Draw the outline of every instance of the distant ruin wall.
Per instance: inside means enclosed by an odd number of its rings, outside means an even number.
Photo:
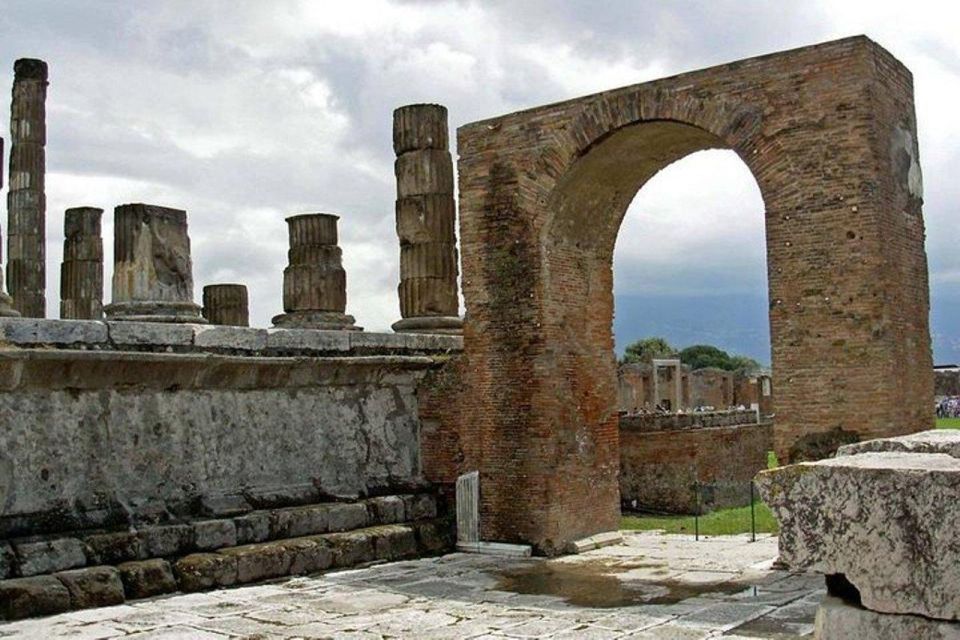
[[[734,412],[656,416],[621,416],[620,435],[621,470],[620,475],[621,506],[625,511],[638,510],[673,513],[694,513],[698,507],[694,484],[700,483],[700,512],[722,508],[750,504],[750,482],[757,472],[767,467],[767,452],[773,448],[773,429],[771,424],[756,424],[755,412]]]
[[[954,369],[952,370],[939,370],[935,371],[935,390],[934,395],[938,397],[945,396],[960,396],[960,369]]]
[[[79,321],[7,320],[0,323],[0,425],[0,538],[70,529],[118,525],[124,523],[186,520],[210,510],[212,504],[234,501],[253,506],[313,502],[325,499],[408,492],[422,485],[417,384],[432,369],[441,366],[440,354],[459,350],[460,338],[341,332]]]

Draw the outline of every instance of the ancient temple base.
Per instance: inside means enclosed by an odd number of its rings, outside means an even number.
[[[273,326],[281,328],[304,329],[363,331],[362,327],[355,326],[355,317],[343,313],[327,311],[295,311],[278,315],[272,318]]]
[[[394,323],[392,326],[393,331],[397,333],[420,333],[431,334],[462,335],[463,331],[463,322],[461,318],[454,316],[427,316],[423,317],[416,317],[404,318]]]
[[[207,320],[201,315],[201,307],[193,303],[185,302],[127,302],[113,303],[104,307],[104,312],[107,320],[122,321],[207,324]]]

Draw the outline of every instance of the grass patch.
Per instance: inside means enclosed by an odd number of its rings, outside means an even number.
[[[936,422],[936,427],[939,429],[960,429],[960,418],[939,418]]]
[[[751,532],[750,507],[744,507],[719,510],[700,517],[699,528],[701,535],[729,535]],[[663,530],[667,533],[694,534],[694,517],[685,515],[671,516],[637,516],[631,515],[622,517],[620,527],[624,529],[637,530]],[[758,501],[755,505],[756,529],[757,533],[778,533],[778,524],[772,513],[766,505]]]

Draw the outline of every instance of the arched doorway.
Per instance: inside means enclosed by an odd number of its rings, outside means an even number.
[[[765,201],[774,385],[778,390],[777,451],[783,460],[824,453],[846,440],[916,431],[931,426],[932,369],[927,320],[928,299],[915,128],[909,72],[876,44],[859,37],[752,59],[466,125],[458,131],[461,240],[467,320],[465,331],[469,400],[460,426],[465,468],[480,470],[482,539],[530,542],[542,553],[562,553],[571,541],[616,528],[619,515],[615,361],[611,333],[613,247],[624,212],[639,188],[661,168],[697,150],[732,148],[752,171]]]

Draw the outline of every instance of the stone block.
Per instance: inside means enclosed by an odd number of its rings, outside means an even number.
[[[267,542],[265,543],[246,545],[220,550],[219,554],[235,559],[237,572],[237,582],[242,584],[270,579],[288,575],[291,563],[291,555],[283,542]]]
[[[323,533],[328,530],[328,520],[330,505],[309,505],[301,507],[291,507],[277,510],[273,514],[271,521],[271,538],[299,537]]]
[[[197,348],[210,349],[218,349],[259,352],[267,348],[268,333],[266,329],[217,325],[195,325],[194,344]]]
[[[301,575],[319,572],[330,567],[333,562],[333,552],[328,542],[318,537],[309,538],[305,537],[280,541],[290,558],[289,575]]]
[[[234,518],[233,520],[236,527],[237,543],[242,545],[266,541],[271,537],[271,533],[272,517],[270,512],[266,511],[256,511]]]
[[[64,585],[56,578],[52,576],[31,577],[0,581],[0,619],[7,620],[14,620],[43,615],[50,615],[68,611],[71,605],[70,593]]]
[[[422,553],[436,555],[450,552],[454,547],[454,536],[452,523],[444,520],[433,520],[414,524],[419,548]]]
[[[177,585],[170,563],[162,559],[148,559],[150,560],[126,562],[121,564],[117,567],[122,581],[126,597],[132,599],[145,598],[176,591]]]
[[[230,517],[240,515],[249,512],[252,508],[243,496],[239,494],[220,494],[216,495],[208,495],[201,498],[201,509],[204,515],[212,517]]]
[[[437,509],[435,496],[428,494],[418,494],[414,495],[406,495],[402,497],[405,507],[405,516],[407,521],[413,521],[431,519],[437,517]]]
[[[960,430],[946,429],[936,429],[897,437],[870,440],[842,446],[837,451],[838,456],[872,452],[933,453],[945,454],[960,459]]]
[[[408,334],[361,332],[354,332],[349,337],[351,350],[361,352],[390,352],[406,350],[409,343],[409,339]]]
[[[840,599],[827,596],[821,603],[817,611],[815,623],[815,639],[821,640],[960,640],[960,623],[939,620],[933,620],[919,616],[878,613],[847,603]]]
[[[373,540],[373,535],[367,530],[342,533],[329,534],[323,537],[331,546],[333,553],[333,565],[337,567],[348,567],[376,560],[376,555]]]
[[[328,520],[328,531],[335,532],[349,531],[355,529],[367,526],[367,510],[365,505],[361,503],[335,503],[329,505],[327,514]]]
[[[244,491],[244,496],[251,505],[258,509],[271,509],[315,503],[319,500],[319,491],[311,484],[304,483],[290,485],[255,487],[250,487]]]
[[[81,609],[121,604],[125,601],[124,588],[119,572],[115,567],[99,566],[60,572],[53,575],[67,588],[70,595],[70,604],[72,609]]]
[[[14,576],[16,565],[16,558],[13,550],[9,543],[3,542],[0,545],[0,580],[1,580]]]
[[[123,531],[88,535],[83,539],[86,555],[89,563],[93,565],[112,565],[141,558],[141,542],[137,534],[132,531]]]
[[[356,332],[297,329],[279,329],[275,328],[267,330],[266,347],[270,351],[289,352],[320,353],[343,353],[350,351],[350,334]]]
[[[366,501],[368,513],[368,521],[371,525],[386,524],[391,524],[402,522],[405,517],[405,505],[403,499],[398,496],[383,496],[379,497],[371,498]]]
[[[82,541],[71,538],[60,538],[55,540],[28,542],[17,542],[13,543],[14,550],[17,556],[20,575],[25,577],[55,572],[84,566],[87,562]]]
[[[463,351],[463,337],[458,335],[449,335],[422,333],[413,333],[409,334],[405,334],[407,338],[407,348],[412,351],[421,352],[438,353],[436,352],[450,353]]]
[[[195,536],[195,548],[201,551],[214,550],[219,548],[237,546],[237,528],[233,520],[222,519],[218,520],[200,521],[193,524]]]
[[[764,501],[772,508],[780,523],[780,558],[789,568],[827,574],[842,574],[859,592],[865,607],[877,612],[921,615],[940,619],[960,619],[960,545],[955,534],[960,524],[960,511],[944,507],[954,504],[960,492],[960,460],[943,454],[887,452],[870,452],[784,467],[758,474],[757,483]]]
[[[199,553],[187,556],[178,560],[174,563],[173,568],[180,590],[186,592],[192,592],[215,588],[231,586],[237,583],[237,557],[213,553]]]
[[[189,347],[193,345],[194,329],[195,325],[171,323],[119,321],[107,321],[110,342],[119,346],[135,346],[150,347],[163,350],[167,347],[174,348]]]
[[[24,318],[0,318],[0,331],[2,331],[3,339],[10,343],[26,345],[42,344],[72,346],[77,345],[98,346],[106,344],[108,340],[106,323],[97,321]]]
[[[418,544],[414,526],[394,524],[375,527],[370,530],[373,536],[374,552],[377,560],[392,561],[418,557]]]
[[[181,524],[183,525],[165,525],[141,528],[139,534],[143,550],[147,557],[163,557],[181,555],[192,550],[195,544],[194,529],[191,525]]]

